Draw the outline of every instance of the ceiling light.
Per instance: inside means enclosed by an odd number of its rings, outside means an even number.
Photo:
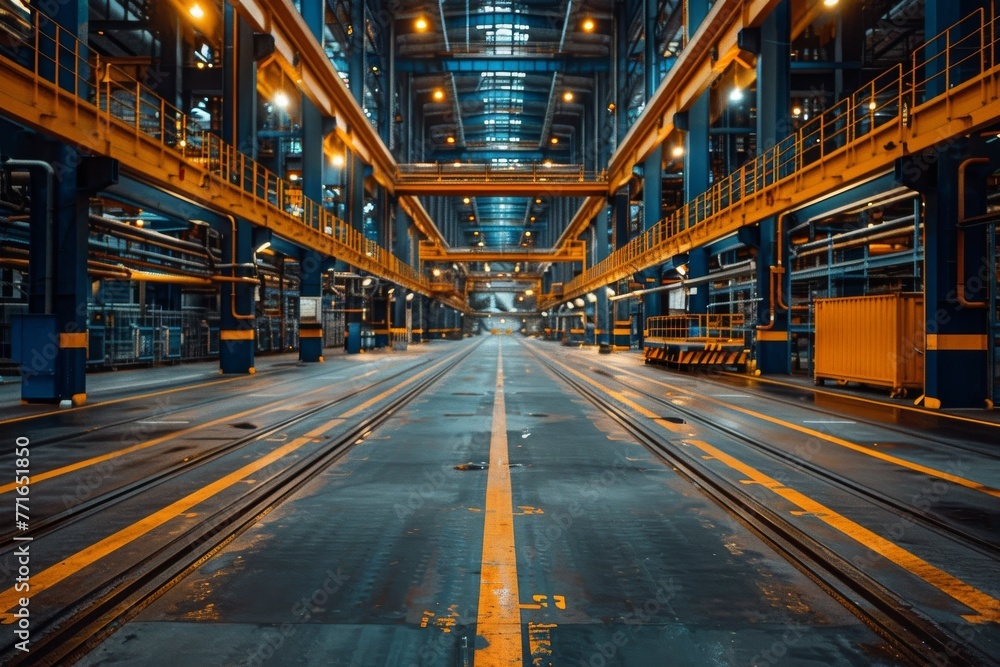
[[[582,297],[578,297],[574,299],[574,304],[579,307],[583,307],[585,306],[585,302]]]
[[[461,161],[457,161],[457,159],[453,164],[454,167],[461,167],[462,165]]]
[[[738,102],[742,101],[744,97],[743,92],[740,88],[736,87],[729,93],[729,100],[732,102]]]
[[[414,292],[411,292],[406,295],[405,300],[405,301],[409,302],[413,300],[414,296]]]
[[[481,239],[477,244],[477,246],[482,247],[485,245],[483,241]]]
[[[531,222],[535,222],[536,220],[536,216],[531,216],[529,220]]]
[[[572,301],[566,303],[567,308],[571,310],[574,308],[574,305]]]
[[[592,292],[590,292],[586,294],[586,298],[588,302],[593,303],[597,302],[597,296]]]
[[[439,88],[433,91],[432,95],[433,99],[437,101],[441,101],[444,99],[445,95],[444,91]]]
[[[489,263],[485,263],[484,266],[484,271],[487,273],[491,272],[491,268]]]
[[[558,137],[553,136],[550,140],[550,143],[554,145],[559,143],[559,141]]]
[[[877,107],[876,101],[872,100],[868,105],[868,109],[871,111],[875,111]]]
[[[527,237],[531,237],[531,231],[525,231],[525,236]]]
[[[682,157],[684,154],[684,150],[683,146],[677,145],[672,150],[672,156],[676,158]]]
[[[467,218],[471,221],[473,221],[475,220],[475,216],[473,215],[471,215]]]
[[[201,61],[198,61],[196,64],[197,69],[204,69],[205,67],[205,63]]]
[[[797,106],[794,106],[792,110],[792,116],[797,117],[801,115],[802,111],[801,107]]]
[[[372,285],[373,279],[370,277],[366,277],[362,280],[361,285],[363,287],[368,287]]]
[[[835,7],[838,3],[839,0],[824,0],[823,2],[824,6],[829,7]]]
[[[551,167],[554,165],[553,164],[552,160],[545,160],[543,163],[543,167]]]
[[[455,142],[455,137],[451,136],[449,136],[446,138],[446,142],[449,144],[454,144]]]
[[[202,19],[205,15],[204,9],[197,3],[190,7],[189,12],[192,17],[196,19]]]
[[[463,203],[466,204],[470,204],[471,200],[469,197],[464,197],[463,199]]]
[[[594,20],[590,18],[586,18],[582,23],[582,27],[585,32],[593,32],[596,27],[596,24]]]
[[[609,287],[606,287],[606,294],[608,297],[612,297],[616,295],[616,294],[615,290]]]
[[[442,272],[439,268],[433,268],[432,271],[432,275],[435,277],[440,277]]]
[[[414,25],[417,30],[422,32],[427,30],[429,28],[429,24],[426,18],[422,17],[418,17],[415,22]]]
[[[574,95],[572,91],[565,91],[562,98],[564,102],[572,102],[574,98]]]
[[[283,91],[279,91],[274,95],[273,102],[276,106],[282,109],[286,109],[289,105],[290,100],[287,94]]]
[[[535,201],[536,204],[541,204],[542,202],[543,201],[539,198],[536,198]]]

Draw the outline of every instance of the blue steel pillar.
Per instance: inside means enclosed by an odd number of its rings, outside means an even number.
[[[313,217],[305,222],[316,228],[321,227],[320,213],[322,209],[324,165],[324,118],[319,109],[303,95],[301,104],[302,128],[302,193],[305,200],[311,200],[316,206],[305,206],[306,215]],[[299,320],[299,359],[304,362],[323,362],[323,344],[322,313],[318,309],[314,318]],[[323,268],[326,258],[316,252],[303,252],[301,264],[300,295],[307,298],[322,297]],[[312,30],[315,37],[321,42],[324,22],[324,0],[301,0],[301,14]]]
[[[321,307],[317,307],[314,313],[309,313],[307,318],[300,310],[299,333],[299,357],[300,361],[311,363],[324,361],[323,354],[323,341],[322,314]],[[300,261],[300,297],[322,299],[322,283],[324,271],[325,260],[324,256],[313,251],[303,251]]]
[[[906,185],[922,192],[925,196],[925,406],[933,408],[983,407],[989,396],[989,348],[988,285],[996,279],[990,259],[987,225],[963,225],[961,219],[985,214],[987,210],[987,176],[997,168],[1000,156],[988,154],[985,145],[967,139],[938,150],[902,159],[897,166],[897,177]]]
[[[662,171],[663,147],[660,143],[645,160],[643,166],[643,232],[660,222],[662,207]],[[655,93],[659,83],[658,59],[659,55],[657,47],[656,30],[658,15],[658,0],[644,0],[644,78],[645,96],[648,101]],[[655,292],[643,296],[645,317],[659,316],[662,312],[661,293]],[[658,286],[661,271],[659,265],[643,271],[643,277],[647,287]]]
[[[220,348],[220,368],[223,373],[254,373],[255,337],[255,286],[248,282],[222,282],[221,295]],[[251,278],[255,275],[253,237],[253,226],[244,220],[232,219],[230,227],[221,230],[222,256],[222,275],[232,278]]]
[[[253,34],[227,2],[224,6],[224,50],[222,139],[233,144],[240,150],[252,156],[256,154],[256,128],[255,124],[256,92],[256,66],[253,59]],[[249,282],[226,282],[222,283],[220,305],[220,368],[223,373],[254,373],[255,337],[255,287]],[[223,262],[220,274],[232,278],[252,278],[255,273],[254,259],[253,228],[250,223],[230,217],[230,224],[220,226]]]
[[[597,327],[598,342],[606,345],[611,343],[610,335],[614,324],[614,318],[610,317],[610,309],[606,289],[602,287],[597,290],[597,306],[598,310]],[[609,255],[608,232],[608,216],[607,207],[603,207],[595,218],[595,245],[594,262],[597,263],[603,260]]]
[[[709,300],[709,294],[708,283],[689,288],[687,298],[687,312],[694,314],[703,314],[708,312]],[[693,248],[688,254],[688,276],[692,278],[705,276],[709,275],[709,253],[703,248]]]
[[[392,240],[392,251],[395,256],[405,263],[412,265],[417,264],[411,256],[413,247],[411,240],[412,231],[408,217],[399,205],[394,202],[394,232]],[[407,306],[402,289],[398,289],[395,293],[395,305],[392,318],[393,328],[399,328],[405,327]]]
[[[70,401],[75,405],[86,403],[87,310],[89,287],[87,272],[87,256],[89,191],[78,191],[78,175],[82,181],[86,174],[77,170],[82,158],[73,148],[32,135],[23,136],[18,154],[32,159],[7,161],[6,168],[30,173],[31,185],[28,316],[14,318],[15,359],[20,362],[22,375],[21,396],[25,402],[55,402]]]
[[[789,341],[789,313],[779,307],[779,290],[784,290],[787,282],[786,269],[777,263],[781,255],[787,256],[786,238],[777,238],[778,225],[775,217],[759,223],[760,242],[757,257],[757,292],[760,297],[756,333],[756,365],[761,373],[792,373]],[[764,152],[789,133],[790,71],[789,43],[790,21],[789,1],[785,0],[774,9],[761,27],[760,52],[757,63],[757,132],[759,151]]]

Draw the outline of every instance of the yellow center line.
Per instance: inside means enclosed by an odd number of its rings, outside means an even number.
[[[704,441],[686,440],[692,445],[757,483],[854,540],[908,571],[976,612],[962,617],[972,623],[1000,622],[1000,601],[990,596],[971,585],[923,560],[914,554],[843,516],[826,506],[783,484]]]
[[[175,518],[187,512],[197,505],[286,456],[323,434],[340,420],[335,419],[276,449],[259,459],[238,469],[161,509],[133,524],[66,558],[31,577],[31,594],[37,595]],[[0,611],[8,612],[17,605],[22,594],[12,587],[0,594]],[[13,614],[8,613],[1,615],[5,623],[13,622]]]
[[[1000,489],[996,488],[927,466],[881,452],[862,445],[803,426],[715,399],[700,393],[655,380],[651,380],[655,384],[706,402],[710,403],[807,435],[821,439],[834,444],[886,462],[950,482],[1000,499]]]
[[[260,406],[211,421],[167,434],[125,448],[87,459],[58,468],[32,475],[31,482],[36,483],[68,474],[154,446],[173,439],[183,437],[195,432],[205,429],[230,421],[243,418],[256,412],[268,413],[280,409],[272,405]],[[297,403],[304,398],[313,394],[329,390],[329,386],[325,386],[297,396],[292,399]],[[14,491],[18,487],[13,483],[0,485],[0,495]],[[358,377],[364,377],[377,371],[372,370]]]
[[[502,348],[498,348],[498,368],[496,381],[486,496],[484,536],[481,563],[481,580],[478,605],[477,634],[485,640],[485,645],[475,651],[475,662],[479,667],[522,666],[522,636],[513,521],[513,508],[503,387]]]
[[[160,396],[237,381],[246,379],[252,376],[239,376],[231,378],[216,380],[204,383],[137,395],[132,395],[116,399],[92,403],[67,409],[53,410],[46,412],[0,420],[0,425],[15,423],[55,415],[60,415],[98,407],[112,405],[128,401],[143,400]]]

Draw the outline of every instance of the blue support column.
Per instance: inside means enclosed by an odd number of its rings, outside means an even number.
[[[82,157],[72,148],[31,134],[23,136],[18,154],[31,159],[7,161],[6,168],[30,174],[31,186],[28,316],[15,317],[13,325],[14,358],[22,365],[21,398],[27,402],[70,402],[76,406],[86,402],[87,308],[90,283],[87,274],[87,255],[89,191],[78,191],[78,177],[85,177],[78,170]]]
[[[761,373],[788,374],[792,371],[789,338],[789,313],[778,306],[778,290],[784,290],[787,278],[784,267],[778,265],[779,254],[787,256],[787,252],[779,253],[779,246],[787,251],[786,238],[777,239],[778,221],[773,218],[760,222],[759,227],[760,240],[757,257],[757,290],[759,300],[756,339],[756,365]],[[789,40],[790,28],[789,0],[785,0],[770,14],[761,27],[760,52],[757,64],[757,124],[758,146],[763,150],[773,145],[789,133],[790,73]]]
[[[324,119],[319,109],[309,100],[303,96],[301,113],[302,119],[302,183],[303,197],[321,205],[323,197],[324,155]],[[299,359],[304,362],[323,362],[323,343],[322,314],[320,308],[315,308],[308,318],[300,312],[299,335]],[[317,253],[311,251],[302,253],[300,294],[304,299],[322,297],[323,268],[326,258]],[[301,0],[301,12],[306,24],[310,26],[316,38],[322,43],[322,35],[325,5],[324,0]],[[321,208],[317,207],[308,207],[308,214],[319,217]],[[306,221],[312,226],[319,228],[319,219]]]
[[[606,345],[611,344],[611,334],[614,324],[613,319],[610,315],[609,303],[605,288],[599,288],[597,292],[598,302],[597,301],[598,313],[597,326],[599,343]],[[595,218],[595,246],[594,261],[599,262],[605,259],[609,254],[608,233],[608,225],[609,219],[607,207],[602,207]]]
[[[709,301],[708,297],[709,293],[708,284],[689,288],[687,296],[687,312],[694,314],[704,314],[708,312]],[[706,276],[709,274],[709,255],[705,248],[695,248],[688,252],[688,274],[690,278]]]
[[[304,312],[300,309],[299,333],[299,361],[310,363],[323,361],[323,344],[322,313],[320,306],[316,306]],[[313,251],[303,251],[300,261],[300,296],[306,299],[322,299],[322,283],[325,263],[325,257]]]
[[[223,373],[254,373],[255,337],[255,288],[250,282],[227,282],[222,283],[221,294],[220,344],[220,368]],[[220,230],[222,238],[223,275],[238,278],[252,278],[255,273],[254,265],[253,228],[249,222],[234,219],[229,228]]]
[[[253,59],[253,33],[227,2],[224,6],[224,35],[223,82],[225,90],[222,113],[222,138],[253,158],[256,154],[256,65]],[[223,373],[254,373],[255,339],[255,287],[248,282],[222,282],[220,298],[220,368]],[[221,237],[223,265],[219,273],[230,278],[251,278],[255,276],[253,226],[248,222],[230,217],[230,222],[217,227]]]
[[[925,393],[925,406],[933,408],[984,407],[989,398],[989,346],[988,285],[996,279],[991,262],[987,225],[963,226],[960,219],[983,215],[987,209],[987,177],[1000,163],[1000,156],[979,141],[963,140],[949,146],[912,158],[904,158],[896,168],[902,183],[921,191],[925,197]]]

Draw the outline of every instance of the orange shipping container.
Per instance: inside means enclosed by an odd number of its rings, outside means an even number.
[[[924,296],[918,292],[816,300],[814,372],[816,383],[821,385],[824,380],[850,381],[891,388],[893,395],[904,395],[907,389],[922,389],[924,381]]]

